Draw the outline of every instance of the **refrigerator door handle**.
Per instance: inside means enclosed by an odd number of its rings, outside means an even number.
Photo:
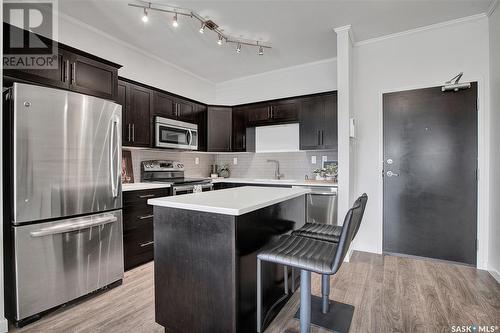
[[[114,157],[114,150],[119,148],[119,144],[118,139],[119,139],[117,134],[118,120],[115,116],[112,121],[110,137],[109,161],[112,191],[112,195],[115,199],[118,195],[117,175],[119,168],[119,164],[118,158],[115,164]],[[116,167],[116,171],[115,168],[113,168]]]
[[[99,218],[90,219],[86,221],[81,221],[81,220],[69,223],[65,223],[63,224],[37,230],[30,233],[31,237],[40,237],[50,235],[65,233],[78,230],[86,229],[97,226],[101,226],[107,224],[115,222],[118,220],[116,216],[112,215],[108,216]]]

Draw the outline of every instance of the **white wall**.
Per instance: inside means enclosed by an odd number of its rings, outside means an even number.
[[[500,21],[500,8],[498,5],[496,9],[489,19],[490,74],[490,80],[491,100],[490,106],[491,112],[490,125],[491,141],[492,143],[490,153],[491,158],[490,163],[490,187],[491,209],[489,233],[490,234],[489,245],[489,249],[488,268],[500,283],[500,204],[499,206],[500,198],[500,132],[498,128],[500,123]]]
[[[460,71],[464,71],[463,81],[479,80],[480,132],[489,132],[487,121],[489,85],[488,18],[483,15],[448,24],[442,24],[430,29],[422,29],[409,33],[357,44],[354,48],[353,60],[354,80],[353,106],[357,122],[356,189],[358,193],[367,192],[369,198],[364,219],[354,247],[359,250],[381,253],[382,249],[382,179],[381,175],[382,147],[382,93],[384,92],[440,85]],[[480,217],[480,261],[477,266],[484,268],[487,249],[487,205],[481,200],[483,204],[478,210],[486,209],[486,214]],[[480,168],[487,159],[488,142],[480,139],[479,164]],[[482,197],[485,192],[484,179],[479,189]]]
[[[266,100],[296,96],[328,91],[336,90],[337,84],[337,63],[335,58],[321,61],[290,67],[232,80],[216,84],[216,104],[221,105],[234,105]],[[335,37],[332,31],[332,38]]]
[[[119,71],[120,76],[144,83],[176,94],[202,102],[210,104],[215,102],[215,84],[166,62],[159,58],[148,55],[145,51],[130,45],[86,24],[65,15],[60,15],[58,23],[58,41],[119,64],[123,66]]]

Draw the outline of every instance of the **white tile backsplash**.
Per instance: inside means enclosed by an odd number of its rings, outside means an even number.
[[[307,175],[312,178],[312,171],[322,166],[322,161],[325,155],[328,161],[337,160],[337,150],[288,152],[256,153],[213,154],[190,152],[181,152],[165,150],[137,149],[130,149],[132,156],[134,175],[135,182],[140,182],[140,161],[160,159],[181,161],[185,166],[185,177],[209,177],[211,172],[211,165],[215,164],[219,165],[228,164],[230,169],[231,177],[244,178],[274,178],[275,164],[267,162],[268,159],[274,159],[280,161],[280,171],[286,179],[302,180]],[[315,155],[317,164],[312,163]],[[199,159],[199,164],[196,164],[196,159]]]

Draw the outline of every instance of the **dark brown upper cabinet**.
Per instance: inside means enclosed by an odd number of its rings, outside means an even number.
[[[258,125],[270,121],[271,118],[270,107],[268,103],[257,103],[241,107],[247,112],[248,122],[249,125]]]
[[[116,100],[117,96],[117,91],[118,69],[122,66],[60,43],[56,43],[57,55],[57,68],[53,69],[12,69],[4,70],[3,74],[8,77],[52,87],[65,89],[110,100]],[[9,32],[9,29],[19,29],[4,23],[4,34]],[[35,35],[45,42],[51,41],[43,36]]]
[[[278,101],[270,102],[257,103],[243,106],[247,111],[248,123],[250,126],[267,125],[294,122],[298,121],[300,106],[300,102],[296,99],[287,99]]]
[[[154,99],[153,116],[158,116],[166,118],[176,118],[176,109],[174,106],[174,101],[172,96],[168,94],[160,92],[154,91]]]
[[[173,119],[184,121],[191,122],[195,121],[194,104],[192,102],[178,98],[166,93],[162,92],[154,91],[154,102],[153,115]]]
[[[300,131],[300,150],[330,149],[337,149],[337,92],[329,94],[321,95],[302,99],[300,110],[299,133]]]
[[[232,151],[238,152],[242,151],[246,151],[247,147],[247,139],[246,135],[247,121],[247,117],[248,113],[246,109],[241,107],[234,107],[232,113]]]
[[[194,121],[198,126],[198,151],[207,151],[207,106],[202,104],[198,104],[194,103],[193,106],[193,115]]]
[[[128,82],[120,80],[118,84],[117,102],[122,105],[122,142],[124,146],[128,146],[147,147],[151,146],[152,140],[151,132],[152,120],[150,113],[153,101],[153,90]]]
[[[232,127],[232,107],[209,106],[207,112],[207,151],[212,152],[231,152]]]

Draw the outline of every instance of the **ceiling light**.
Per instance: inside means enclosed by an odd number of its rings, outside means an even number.
[[[217,43],[218,45],[222,45],[223,40],[222,35],[219,34]]]
[[[178,27],[177,13],[175,13],[173,19],[172,25],[174,28]]]
[[[204,32],[204,31],[206,24],[203,22],[201,25],[200,29],[199,30],[199,31],[202,35]]]
[[[144,9],[143,15],[142,17],[142,21],[145,23],[149,21],[147,9],[145,7]]]
[[[237,45],[236,52],[239,53],[241,52],[241,43],[238,43]]]
[[[259,53],[257,54],[262,55],[264,54],[264,50],[262,46],[260,46],[259,49]]]

